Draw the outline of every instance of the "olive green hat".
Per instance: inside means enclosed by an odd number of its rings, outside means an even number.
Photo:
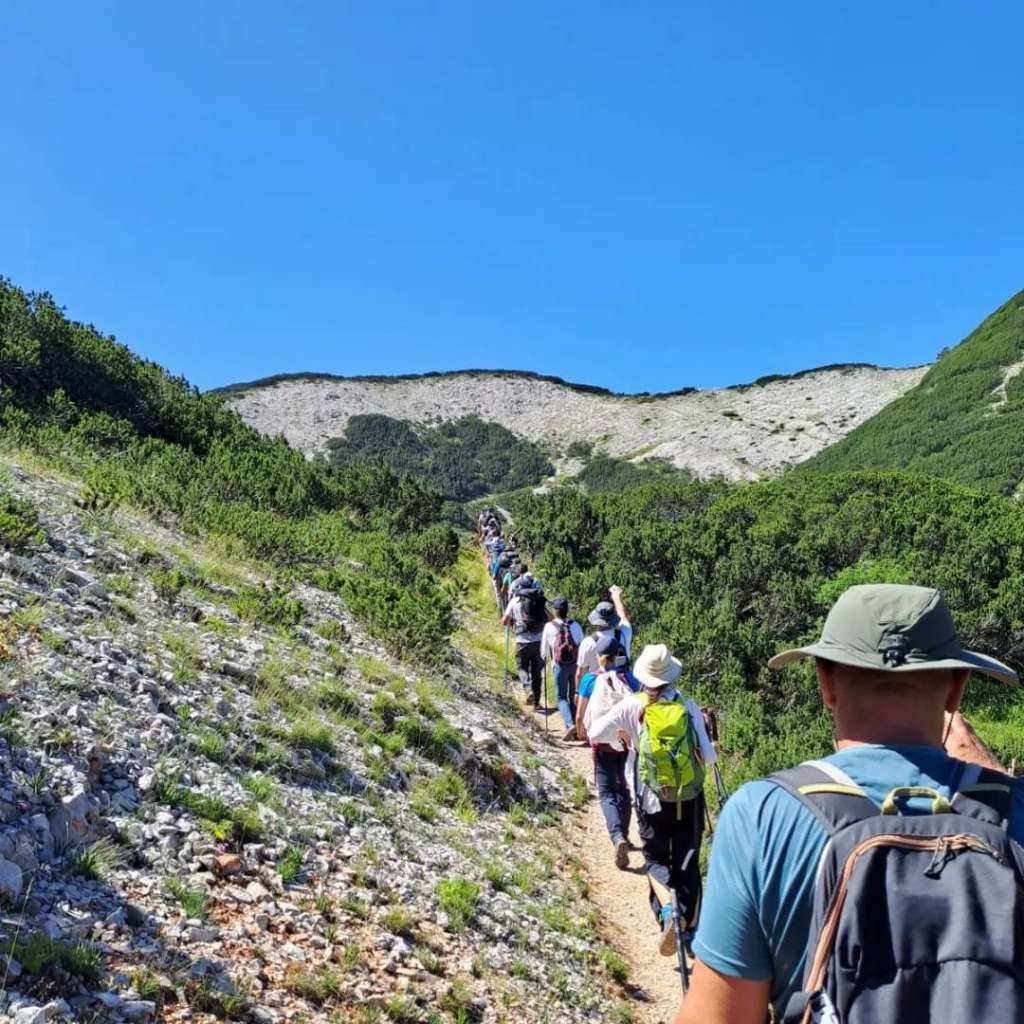
[[[817,643],[777,654],[767,664],[777,670],[799,659],[818,657],[853,667],[881,671],[904,672],[925,669],[967,669],[981,673],[1014,687],[1019,683],[1016,671],[994,658],[961,648],[949,609],[941,593],[931,588],[894,584],[870,584],[851,587],[841,594],[827,616],[821,638]]]

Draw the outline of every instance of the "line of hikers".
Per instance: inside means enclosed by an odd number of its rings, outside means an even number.
[[[633,630],[618,586],[587,617],[594,630],[585,637],[563,597],[545,603],[542,586],[522,564],[514,586],[495,587],[503,622],[515,632],[517,676],[531,703],[538,703],[545,661],[552,662],[567,738],[588,742],[593,750],[596,785],[618,867],[628,866],[630,821],[635,811],[663,955],[678,954],[685,988],[691,970],[687,947],[692,937],[692,979],[675,1024],[763,1024],[767,1019],[815,1024],[880,1024],[890,1022],[1024,1021],[1024,781],[1008,775],[959,711],[971,672],[1017,687],[1017,673],[1000,660],[962,648],[948,606],[937,589],[900,584],[857,585],[841,594],[826,619],[819,641],[772,657],[767,668],[780,671],[803,658],[812,661],[820,696],[833,721],[834,752],[742,786],[725,802],[722,788],[703,905],[698,857],[707,813],[703,790],[707,768],[717,775],[714,722],[677,688],[684,666],[663,644],[649,645],[632,660]],[[502,536],[497,515],[481,524],[481,542]]]

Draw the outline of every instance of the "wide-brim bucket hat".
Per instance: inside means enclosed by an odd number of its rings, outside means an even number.
[[[1018,686],[1018,675],[1012,668],[993,657],[965,649],[961,646],[949,608],[941,592],[930,588],[899,584],[867,584],[850,587],[841,594],[827,616],[820,640],[810,645],[781,652],[769,660],[768,668],[782,668],[800,659],[817,657],[856,668],[897,673],[923,670],[966,669],[981,673],[1007,685]]]
[[[599,628],[614,628],[620,624],[620,618],[613,604],[607,601],[599,602],[588,617],[588,623]]]
[[[667,645],[663,644],[646,645],[632,666],[632,674],[644,687],[657,688],[672,684],[679,678],[683,670],[682,663],[672,655]]]

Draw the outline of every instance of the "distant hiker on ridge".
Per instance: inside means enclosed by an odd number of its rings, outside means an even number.
[[[1012,669],[993,658],[962,649],[945,599],[934,589],[892,584],[851,586],[830,610],[819,642],[774,656],[767,665],[777,670],[799,659],[812,659],[822,700],[832,717],[837,752],[739,788],[722,811],[712,847],[705,904],[694,946],[696,958],[692,984],[676,1024],[763,1024],[770,1004],[777,1018],[812,1024],[954,1024],[1024,1021],[1024,782],[991,769],[992,756],[980,748],[957,710],[972,670],[1014,687],[1019,680]],[[955,759],[943,747],[952,739],[952,748],[976,763]]]

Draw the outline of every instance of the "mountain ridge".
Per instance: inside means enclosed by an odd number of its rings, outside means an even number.
[[[560,376],[522,369],[504,368],[472,368],[390,374],[361,374],[349,375],[318,371],[299,371],[274,374],[248,381],[236,382],[209,389],[207,393],[215,395],[229,395],[287,382],[300,381],[325,381],[379,383],[383,384],[430,379],[474,376],[513,377],[556,384],[575,391],[617,398],[647,400],[673,397],[710,391],[741,390],[783,380],[797,379],[823,371],[851,369],[869,369],[885,371],[899,371],[920,369],[931,364],[919,364],[908,366],[883,366],[868,362],[850,361],[824,364],[789,373],[763,375],[747,383],[732,384],[714,388],[683,387],[665,391],[620,392],[597,385],[568,380]]]
[[[330,440],[343,436],[352,416],[379,414],[426,427],[472,415],[502,425],[523,438],[546,445],[560,473],[575,474],[582,464],[569,456],[579,442],[602,454],[634,460],[659,458],[701,477],[754,480],[809,458],[918,383],[927,368],[881,369],[862,364],[807,370],[795,375],[763,378],[760,384],[711,390],[675,392],[660,396],[622,396],[566,385],[538,375],[492,371],[452,373],[379,379],[324,377],[275,378],[263,385],[221,394],[227,404],[263,434],[280,435],[308,456],[327,451]]]

